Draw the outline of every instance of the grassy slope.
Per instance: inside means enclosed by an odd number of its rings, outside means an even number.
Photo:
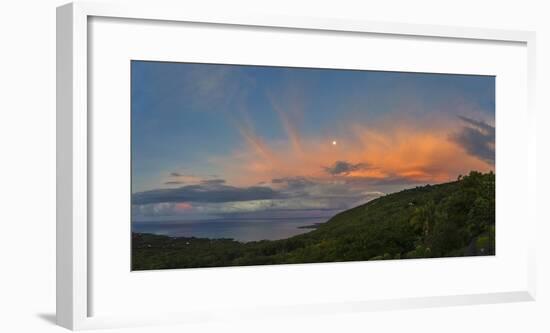
[[[242,243],[228,239],[175,238],[148,234],[132,234],[132,265],[134,270],[202,267],[346,261],[479,255],[494,255],[495,178],[493,173],[485,174],[472,172],[457,181],[443,184],[413,188],[379,198],[336,215],[313,231],[283,240]]]

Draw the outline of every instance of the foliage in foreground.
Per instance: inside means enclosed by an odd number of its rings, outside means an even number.
[[[132,270],[279,264],[421,258],[462,256],[495,255],[495,176],[492,172],[485,174],[473,171],[468,176],[460,177],[456,182],[418,187],[387,195],[338,214],[312,231],[286,239],[271,241],[262,241],[242,243],[229,239],[215,239],[175,237],[132,233]]]

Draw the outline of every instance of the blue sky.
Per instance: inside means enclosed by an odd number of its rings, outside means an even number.
[[[483,171],[494,170],[495,77],[481,76],[341,70],[132,61],[132,149],[132,185],[134,218],[143,220],[169,217],[195,219],[252,214],[291,216],[323,211],[331,214],[381,195],[418,184],[443,182],[474,169]]]

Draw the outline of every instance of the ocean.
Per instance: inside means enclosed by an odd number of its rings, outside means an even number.
[[[276,219],[220,220],[186,221],[179,221],[161,222],[157,221],[143,222],[132,222],[132,232],[145,233],[149,233],[174,237],[187,237],[208,238],[212,239],[217,238],[228,238],[244,242],[264,240],[275,240],[282,239],[305,233],[314,230],[311,228],[299,228],[325,222],[329,219],[321,216],[321,218]]]

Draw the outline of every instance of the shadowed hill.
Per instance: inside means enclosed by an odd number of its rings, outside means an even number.
[[[456,182],[418,187],[387,195],[340,213],[310,232],[282,240],[241,243],[230,239],[212,239],[162,236],[132,233],[132,269],[137,270],[204,267],[349,261],[462,256],[494,255],[495,247],[495,177],[493,173],[484,174],[473,171],[468,176],[460,177]]]

